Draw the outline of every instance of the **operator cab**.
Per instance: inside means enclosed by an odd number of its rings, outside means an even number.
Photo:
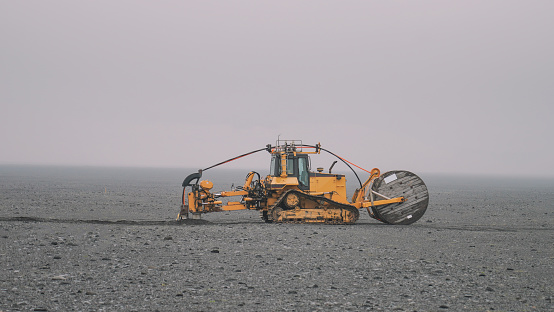
[[[286,173],[287,177],[294,177],[298,179],[298,188],[305,191],[310,189],[309,166],[309,159],[308,155],[304,154],[297,154],[295,157],[294,153],[287,153],[286,160]],[[270,172],[270,176],[277,177],[281,176],[281,155],[277,154],[273,154],[271,159]]]

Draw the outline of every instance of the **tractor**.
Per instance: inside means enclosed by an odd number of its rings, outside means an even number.
[[[202,214],[219,211],[250,210],[258,210],[262,219],[268,223],[302,223],[353,224],[359,219],[359,209],[365,208],[371,217],[384,223],[405,225],[413,223],[420,219],[426,211],[429,200],[428,190],[423,180],[413,173],[401,170],[391,171],[381,174],[379,169],[366,170],[321,147],[320,143],[313,145],[303,144],[301,140],[278,140],[275,145],[269,144],[264,148],[235,157],[189,175],[183,182],[182,205],[177,219],[200,218]],[[244,184],[230,191],[212,193],[213,183],[207,180],[200,181],[203,172],[215,167],[260,151],[266,151],[271,155],[270,172],[266,177],[261,177],[259,173],[252,171],[247,174]],[[324,151],[336,157],[352,170],[359,184],[350,201],[347,197],[346,186],[346,178],[344,174],[332,173],[332,168],[338,161],[333,162],[327,173],[323,168],[317,168],[315,172],[310,169],[310,156]],[[369,173],[369,177],[363,183],[352,166]],[[228,197],[240,197],[240,201],[229,201],[224,203],[222,199]]]

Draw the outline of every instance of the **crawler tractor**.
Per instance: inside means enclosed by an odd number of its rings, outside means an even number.
[[[427,209],[429,197],[426,185],[417,175],[407,171],[390,171],[383,174],[376,168],[369,171],[355,165],[343,158],[321,147],[319,143],[313,146],[304,144],[299,140],[277,140],[275,146],[269,144],[264,148],[230,159],[187,176],[183,182],[183,192],[181,209],[177,219],[198,218],[204,213],[250,209],[260,211],[261,218],[268,223],[307,223],[352,224],[359,218],[359,209],[366,208],[371,217],[388,224],[410,224],[420,219]],[[227,192],[212,193],[213,183],[206,180],[200,181],[202,172],[231,161],[264,150],[271,154],[270,174],[263,179],[258,172],[250,171],[243,186]],[[323,168],[317,168],[317,172],[310,171],[310,154],[320,154],[322,151],[329,153],[343,162],[354,172],[359,184],[350,201],[347,199],[345,175],[332,173],[332,168],[338,161],[333,162],[327,173],[323,172]],[[370,174],[363,184],[352,165]],[[240,196],[240,201],[230,201],[224,204],[222,198]]]

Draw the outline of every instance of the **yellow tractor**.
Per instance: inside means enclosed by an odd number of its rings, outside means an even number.
[[[407,171],[390,171],[383,174],[376,168],[369,171],[355,165],[343,158],[321,147],[319,143],[315,145],[305,145],[299,140],[278,140],[273,147],[270,143],[264,148],[232,158],[187,176],[183,182],[183,192],[181,209],[177,219],[198,218],[204,213],[250,209],[260,211],[261,218],[266,222],[349,224],[356,222],[359,217],[359,209],[366,208],[371,217],[389,224],[410,224],[420,219],[427,209],[429,197],[426,185],[417,175]],[[252,171],[248,173],[244,185],[228,192],[212,193],[213,183],[206,180],[200,181],[202,172],[223,164],[265,150],[271,154],[270,174],[262,179],[259,173]],[[346,164],[354,172],[359,184],[350,201],[347,199],[345,175],[332,173],[332,168],[338,161],[333,162],[327,173],[323,173],[323,168],[317,168],[317,172],[310,171],[310,154],[320,154],[322,151],[327,152]],[[363,184],[352,165],[369,173],[369,177]],[[231,201],[223,203],[222,198],[240,196],[240,201]]]

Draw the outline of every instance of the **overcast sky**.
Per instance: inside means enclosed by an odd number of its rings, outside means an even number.
[[[0,164],[34,164],[181,167],[204,168],[231,157],[274,143],[277,137],[302,140],[309,145],[321,142],[322,146],[365,168],[379,167],[382,171],[404,169],[416,172],[506,174],[554,176],[554,17],[554,1],[130,1],[0,1]],[[265,153],[234,163],[238,168],[267,167],[269,156]]]

